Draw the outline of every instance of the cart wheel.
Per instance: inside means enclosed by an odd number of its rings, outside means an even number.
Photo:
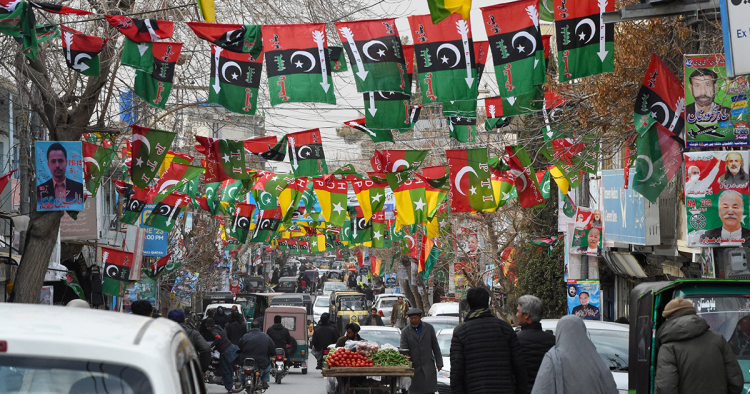
[[[307,374],[307,368],[302,368],[301,372],[303,375]]]

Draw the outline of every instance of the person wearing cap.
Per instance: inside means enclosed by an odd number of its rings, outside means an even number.
[[[181,325],[183,329],[186,333],[188,338],[198,354],[202,372],[205,372],[208,368],[212,359],[210,346],[198,331],[185,325],[185,315],[183,310],[179,309],[174,309],[168,313],[167,318]]]
[[[709,329],[709,324],[697,314],[693,303],[678,296],[667,304],[662,314],[666,320],[656,333],[658,352],[654,390],[655,394],[719,393],[738,394],[743,392],[744,379],[742,370],[729,344],[722,335]]]
[[[401,332],[400,349],[408,350],[414,371],[414,375],[411,380],[411,385],[409,389],[409,394],[434,393],[437,391],[437,372],[443,368],[443,360],[436,336],[435,328],[428,323],[421,321],[422,316],[422,312],[419,308],[412,307],[407,312],[409,323]]]
[[[381,317],[378,315],[376,307],[372,307],[370,315],[367,316],[363,322],[363,325],[368,326],[384,326],[384,324]]]

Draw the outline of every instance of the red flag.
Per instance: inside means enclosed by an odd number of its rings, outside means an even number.
[[[174,22],[154,19],[141,19],[125,16],[105,15],[106,20],[121,33],[133,41],[138,42],[151,42],[172,37],[174,28]]]
[[[277,136],[270,136],[268,137],[264,137],[246,140],[244,142],[244,146],[247,151],[254,154],[260,154],[265,153],[269,151],[277,144],[278,140]]]
[[[545,202],[535,176],[531,176],[533,169],[531,165],[531,159],[523,146],[516,145],[514,146],[506,146],[506,151],[508,154],[507,161],[510,167],[510,171],[513,175],[516,188],[522,208],[527,208],[536,206]]]
[[[357,258],[358,265],[362,268],[364,267],[364,259],[363,252],[361,248],[358,248],[354,250]]]
[[[549,60],[550,48],[550,43],[551,35],[542,35],[542,40],[544,49],[544,53],[545,61]]]
[[[18,171],[15,169],[11,171],[0,177],[0,194],[4,190],[8,183],[11,175],[16,171]]]
[[[489,41],[474,41],[473,44],[474,53],[474,57],[477,69],[477,77],[478,81],[480,81],[486,64],[487,56],[489,52]]]
[[[45,11],[57,14],[78,15],[93,15],[94,13],[92,12],[78,9],[50,3],[43,2],[29,1],[29,4],[34,7]]]

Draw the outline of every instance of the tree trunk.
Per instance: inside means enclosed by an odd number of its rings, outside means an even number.
[[[40,290],[43,285],[44,279],[52,252],[56,243],[61,218],[64,213],[60,211],[36,212],[31,214],[23,255],[18,270],[12,292],[10,296],[10,301],[21,303],[39,303]]]

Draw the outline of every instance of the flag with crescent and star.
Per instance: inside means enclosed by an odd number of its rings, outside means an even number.
[[[421,223],[427,220],[427,199],[425,193],[425,183],[421,178],[417,177],[411,181],[405,173],[388,173],[386,175],[394,195],[396,210],[394,213],[396,218],[396,225],[399,230],[403,226]]]
[[[102,247],[102,267],[103,275],[102,292],[106,295],[121,297],[123,296],[124,290],[127,285],[134,262],[134,257],[132,253],[106,247]]]
[[[61,25],[62,35],[62,50],[67,66],[71,69],[83,75],[98,77],[100,72],[99,54],[104,48],[109,39],[104,37],[86,35],[76,30]]]
[[[470,117],[462,117],[458,116],[456,117],[448,117],[447,121],[449,129],[449,133],[450,137],[460,142],[467,143],[473,143],[477,142],[476,131],[476,117],[468,118]]]
[[[271,105],[293,102],[308,102],[336,104],[332,79],[325,27],[325,23],[313,24],[262,25],[263,46],[266,58],[266,68],[267,72]]]
[[[313,187],[318,200],[320,204],[323,217],[326,222],[339,227],[343,226],[347,215],[347,202],[348,184],[346,180],[342,179],[337,179],[332,175],[323,175],[325,176],[313,178]]]
[[[92,196],[96,196],[97,191],[102,177],[107,171],[115,154],[113,149],[83,141],[82,144],[84,178],[87,190]]]
[[[682,135],[684,129],[685,91],[681,83],[671,70],[657,55],[653,53],[641,87],[636,97],[634,112],[634,123],[637,133],[642,136],[651,129],[653,123],[658,122],[678,136]]]
[[[425,193],[427,205],[427,217],[428,221],[432,221],[437,213],[439,209],[450,193],[450,175],[448,171],[448,167],[444,165],[423,168],[422,174],[414,173],[419,177],[423,179],[425,183]]]
[[[451,212],[472,212],[492,209],[496,206],[493,193],[488,162],[487,148],[477,148],[475,149],[465,149],[446,150],[450,177]]]
[[[192,29],[196,36],[217,46],[232,52],[248,54],[253,58],[260,58],[262,52],[261,25],[222,24],[199,22],[185,22]]]
[[[538,171],[535,174],[542,193],[542,197],[546,200],[550,198],[551,179],[550,172],[546,170]]]
[[[352,187],[356,197],[362,210],[363,216],[367,221],[371,220],[372,215],[376,212],[382,211],[385,205],[386,197],[385,188],[389,185],[386,183],[377,183],[369,179],[351,179]]]
[[[175,69],[183,44],[175,42],[153,42],[152,45],[153,72],[148,72],[137,69],[134,85],[134,93],[150,105],[164,110],[172,88]]]
[[[660,123],[652,123],[651,129],[637,139],[637,157],[635,167],[636,173],[633,179],[633,189],[653,203],[657,202],[660,194],[667,186],[681,166],[683,158],[679,144],[674,138],[674,134]]]
[[[407,255],[412,258],[416,260],[419,258],[420,253],[420,249],[421,233],[418,229],[419,225],[410,225],[408,226],[404,226],[402,230],[404,233],[404,237],[401,243],[402,247],[402,254]],[[398,217],[397,222],[398,224]]]
[[[326,163],[321,134],[319,129],[313,129],[285,135],[288,141],[288,153],[295,177],[320,176],[318,175],[328,174],[328,168]]]
[[[270,243],[277,231],[281,222],[282,216],[280,210],[278,208],[267,210],[260,210],[258,216],[258,221],[253,232],[252,238],[250,242]]]
[[[330,59],[330,68],[332,73],[338,73],[348,71],[348,66],[345,58],[343,54],[343,47],[335,46],[329,46],[328,51]]]
[[[412,129],[414,125],[411,120],[410,105],[410,95],[398,92],[376,91],[374,92],[367,92],[363,94],[365,119],[368,128],[372,130],[391,130],[395,129],[404,132]]]
[[[237,204],[231,222],[225,227],[230,238],[236,239],[238,243],[243,244],[247,242],[247,238],[250,230],[250,225],[252,221],[252,217],[256,206],[252,204],[242,202]]]
[[[430,15],[411,16],[408,18],[414,39],[417,67],[419,73],[418,80],[422,93],[422,104],[443,103],[443,116],[476,117],[476,102],[478,91],[478,78],[472,37],[470,20],[463,20],[460,15],[454,14],[437,24],[433,24]]]
[[[428,150],[399,150],[392,149],[388,150],[376,150],[370,160],[371,165],[375,173],[394,173],[404,171],[413,171],[419,168],[427,155]]]
[[[159,203],[166,197],[176,191],[180,190],[194,179],[198,177],[204,172],[204,168],[180,163],[172,163],[167,170],[150,189],[147,199],[148,202]]]
[[[145,189],[154,178],[171,146],[176,134],[176,133],[134,125],[131,125],[132,131],[132,154],[133,160],[130,169],[131,176],[133,183],[141,189]]]
[[[205,197],[202,198],[205,200],[196,199],[200,205],[201,202],[205,202],[205,206],[201,205],[201,208],[205,210],[211,214],[211,216],[217,216],[220,212],[220,199],[222,191],[222,182],[212,182],[208,183],[205,183]]]
[[[370,137],[373,142],[394,142],[393,137],[390,129],[375,130],[368,127],[366,122],[366,118],[361,118],[344,122],[344,124],[350,127],[360,131],[364,133]]]
[[[148,268],[142,268],[142,273],[150,278],[155,279],[160,275],[166,273],[170,273],[174,271],[182,265],[181,263],[176,260],[170,261],[173,253],[171,252],[166,255],[162,257]]]
[[[538,182],[535,175],[535,172],[531,166],[532,162],[525,148],[521,145],[505,146],[506,153],[509,155],[506,160],[510,168],[509,172],[514,177],[514,181],[520,202],[522,208],[530,208],[544,203],[545,201],[539,188]]]
[[[611,0],[579,0],[575,1],[559,0],[554,0],[555,27],[558,58],[559,81],[563,82],[603,73],[614,72],[614,23],[605,24],[603,14],[615,11],[615,2]]]
[[[517,193],[515,187],[512,175],[506,171],[490,167],[490,179],[492,183],[493,195],[497,205],[492,209],[488,210],[488,212],[493,212],[502,207],[510,200],[517,197]]]
[[[373,20],[342,22],[336,22],[335,26],[351,64],[358,92],[389,91],[408,94],[410,90],[405,77],[406,67],[400,38],[394,19]]]
[[[7,35],[15,38],[17,42],[22,45],[22,53],[33,61],[36,57],[38,49],[37,45],[39,41],[36,28],[36,19],[32,8],[28,3],[17,0],[0,0],[0,34]]]
[[[540,19],[547,22],[554,22],[555,18],[553,0],[539,0]]]
[[[159,40],[163,40],[172,37],[174,29],[174,22],[164,20],[131,18],[127,16],[104,15],[107,21],[125,36],[120,63],[152,74],[154,65],[153,56],[153,43]]]
[[[135,224],[145,207],[146,203],[147,190],[141,189],[134,185],[120,181],[114,180],[116,191],[124,197],[124,204],[121,217],[120,222],[127,224]]]
[[[382,211],[372,213],[371,219],[372,245],[373,248],[386,248],[385,243],[388,233],[386,226],[385,213]]]
[[[237,180],[229,179],[222,182],[222,189],[220,201],[221,206],[220,206],[219,210],[226,214],[232,215],[237,202],[244,198],[244,195],[249,191],[244,189],[243,181]]]
[[[206,158],[205,163],[205,182],[207,183],[223,181],[227,179],[234,179],[243,180],[252,178],[255,173],[247,170],[245,154],[246,149],[246,141],[241,140],[219,139],[201,136],[195,136],[197,142],[196,149],[200,152],[204,154]]]
[[[211,73],[209,90],[208,103],[218,104],[233,112],[246,115],[255,115],[257,107],[258,92],[262,67],[263,52],[257,58],[245,53],[233,52],[212,44],[211,49]]]
[[[354,207],[348,207],[351,226],[351,241],[353,245],[357,245],[372,246],[371,242],[372,240],[372,220],[365,219],[361,206],[356,206]]]
[[[157,204],[146,219],[144,225],[164,231],[168,234],[175,225],[182,210],[190,201],[191,197],[179,192],[173,192],[164,198]]]

